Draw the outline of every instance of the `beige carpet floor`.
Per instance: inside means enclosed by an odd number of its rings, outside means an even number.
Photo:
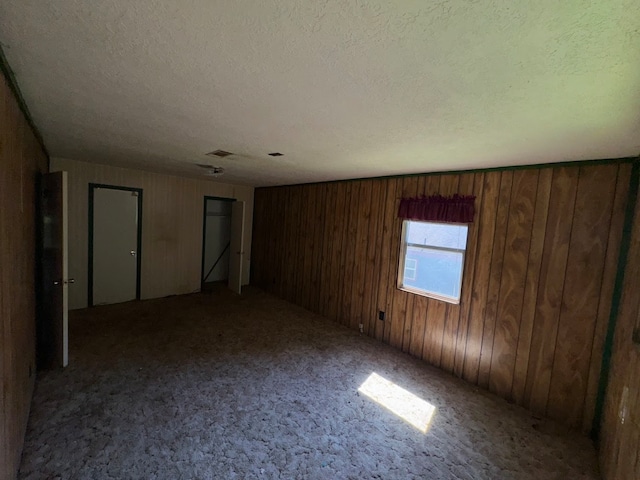
[[[250,287],[242,298],[224,291],[115,305],[73,312],[70,321],[70,366],[64,370],[44,373],[38,376],[20,474],[21,479],[548,479],[598,479],[595,450],[587,438],[567,432],[552,423],[532,417],[527,411],[486,393],[387,346]],[[426,433],[399,416],[389,399],[406,400],[419,398],[410,415],[428,403],[436,409]],[[393,392],[389,395],[372,393],[376,388]]]

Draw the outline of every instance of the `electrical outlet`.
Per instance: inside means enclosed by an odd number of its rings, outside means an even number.
[[[386,316],[384,311],[379,311],[378,318],[379,320],[384,321]]]
[[[363,333],[363,327],[364,327],[363,323],[360,323],[359,326],[360,333]]]

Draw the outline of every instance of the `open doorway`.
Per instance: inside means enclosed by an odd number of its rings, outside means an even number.
[[[226,285],[229,278],[232,206],[235,199],[204,196],[203,223],[203,237],[201,283],[201,291],[208,292],[213,290],[218,286]]]

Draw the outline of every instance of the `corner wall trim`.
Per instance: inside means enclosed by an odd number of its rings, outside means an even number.
[[[611,308],[603,350],[602,362],[593,422],[591,432],[591,436],[594,441],[598,441],[599,437],[606,393],[611,365],[612,351],[617,321],[619,313],[625,274],[625,267],[627,262],[631,241],[631,237],[640,181],[640,158],[634,161],[632,168],[621,242]]]
[[[50,156],[45,144],[42,136],[35,124],[25,101],[14,74],[8,62],[1,44],[0,45],[0,70],[5,78],[9,87],[13,94],[26,120],[47,158],[50,162]],[[47,170],[50,171],[50,164]]]

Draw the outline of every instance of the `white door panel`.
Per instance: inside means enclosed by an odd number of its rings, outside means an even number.
[[[118,303],[136,299],[137,288],[138,224],[138,193],[130,191],[96,187],[94,191],[93,204],[93,305]]]

